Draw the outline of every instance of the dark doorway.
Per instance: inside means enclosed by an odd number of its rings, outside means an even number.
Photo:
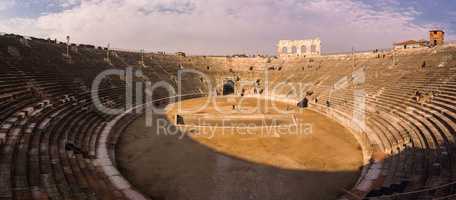
[[[307,108],[308,106],[308,101],[307,97],[305,98],[298,103],[297,106],[300,108]]]
[[[229,80],[225,82],[223,86],[223,95],[228,95],[233,94],[235,89],[235,85],[234,81],[230,80]]]
[[[180,125],[184,125],[185,123],[184,122],[184,118],[180,115],[176,115],[176,124]]]

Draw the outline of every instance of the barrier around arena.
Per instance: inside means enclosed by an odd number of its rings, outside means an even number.
[[[121,174],[117,169],[114,155],[110,156],[108,148],[109,144],[115,146],[120,136],[115,136],[111,142],[109,139],[113,131],[113,127],[125,117],[132,113],[132,111],[143,108],[155,102],[174,98],[183,99],[200,97],[208,94],[203,93],[194,93],[190,94],[169,97],[157,99],[130,109],[119,115],[109,122],[107,124],[101,134],[96,154],[97,154],[97,158],[94,162],[94,164],[102,169],[101,171],[106,175],[113,186],[124,194],[128,199],[135,200],[147,200],[149,199],[136,190]],[[354,132],[354,130],[364,130],[355,123],[351,123],[350,117],[333,109],[328,110],[322,106],[312,104],[311,110],[318,112],[334,120],[350,130],[355,138],[361,146],[363,154],[363,162],[364,166],[361,175],[356,184],[355,189],[363,191],[369,190],[374,180],[381,174],[379,173],[381,166],[380,162],[370,166],[367,165],[371,157],[372,151],[370,147],[370,140],[365,131],[358,132]],[[256,98],[267,99],[292,104],[296,104],[298,101],[294,99],[280,96],[267,96],[262,95],[258,96],[251,96]]]
[[[374,184],[381,174],[382,162],[378,162],[370,163],[373,151],[371,147],[373,143],[374,144],[378,143],[379,139],[374,137],[374,134],[369,134],[371,131],[366,127],[361,127],[356,123],[351,120],[351,117],[337,110],[325,107],[325,106],[310,103],[309,109],[324,115],[329,118],[334,120],[343,126],[349,129],[352,134],[360,145],[362,150],[363,156],[363,168],[361,174],[356,183],[353,189],[367,193],[370,191]],[[299,100],[286,96],[274,95],[276,96],[255,95],[254,97],[271,100],[285,102],[283,103],[297,104]],[[343,197],[340,199],[344,199]]]
[[[326,116],[329,118],[334,120],[343,126],[349,129],[352,134],[361,146],[362,151],[363,155],[363,168],[358,180],[353,189],[354,190],[360,191],[364,194],[367,194],[373,187],[377,179],[380,177],[383,165],[382,161],[376,161],[372,163],[370,162],[372,157],[373,150],[371,145],[377,143],[378,139],[373,137],[375,134],[369,134],[370,130],[366,127],[362,127],[357,123],[353,121],[351,117],[346,114],[335,109],[316,104],[311,103],[310,109]],[[344,200],[347,198],[341,197],[340,200]],[[355,197],[360,199],[362,198],[357,196]],[[351,194],[347,190],[346,193]]]

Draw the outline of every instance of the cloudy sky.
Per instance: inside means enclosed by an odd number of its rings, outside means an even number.
[[[358,50],[365,50],[379,48],[389,48],[393,42],[409,39],[427,39],[427,30],[435,28],[444,28],[448,39],[456,41],[456,1],[452,0],[317,0],[0,0],[0,32],[15,33],[32,36],[56,38],[63,41],[67,34],[72,37],[72,42],[93,44],[106,46],[109,42],[113,47],[128,49],[145,49],[151,51],[183,51],[194,54],[223,54],[242,53],[255,54],[259,53],[275,54],[277,41],[281,39],[301,39],[321,37],[323,52],[349,52],[353,46]]]

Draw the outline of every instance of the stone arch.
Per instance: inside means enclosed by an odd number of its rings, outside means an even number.
[[[291,50],[292,52],[290,53],[294,54],[297,54],[297,47],[296,46],[292,46]]]
[[[313,44],[312,46],[311,44],[311,53],[316,53],[317,51],[317,46]]]
[[[233,80],[229,80],[225,81],[225,82],[223,86],[223,95],[227,95],[234,94],[235,88],[235,84]]]
[[[288,52],[288,48],[287,47],[283,47],[282,49],[282,53],[287,54]]]
[[[301,48],[301,54],[306,54],[307,52],[307,46],[306,45],[302,45]]]

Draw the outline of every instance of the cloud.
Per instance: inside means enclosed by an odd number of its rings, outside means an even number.
[[[407,12],[401,12],[386,6],[381,10],[360,1],[344,0],[309,0],[305,1],[289,0],[176,0],[56,0],[74,6],[57,13],[52,13],[33,19],[11,19],[0,21],[0,29],[25,34],[47,35],[52,38],[64,39],[69,34],[74,41],[102,45],[109,43],[116,47],[136,49],[144,48],[149,50],[182,51],[198,54],[264,53],[275,54],[275,43],[281,39],[303,39],[319,36],[322,40],[324,51],[349,51],[353,45],[358,49],[369,49],[390,47],[392,42],[407,39],[420,39],[426,36],[428,25],[420,25],[415,23],[415,17],[421,13],[411,7],[406,9]],[[390,0],[382,2],[386,5],[396,6],[396,1]]]
[[[62,8],[65,9],[73,7],[79,5],[81,2],[81,0],[50,0],[52,1],[48,4],[52,4],[54,3],[58,5]]]
[[[37,20],[33,19],[19,18],[11,18],[13,19],[4,20],[0,20],[0,28],[1,32],[19,34],[27,36],[34,36],[38,37],[47,38],[49,35],[49,31],[43,29],[39,26],[37,26]]]
[[[155,12],[166,14],[166,13],[171,14],[175,13],[176,14],[190,14],[194,11],[195,7],[195,6],[194,2],[187,0],[179,0],[181,1],[173,0],[166,0],[164,1],[154,1],[145,3],[143,7],[139,8],[138,11],[143,12],[143,14],[147,15],[151,14]]]
[[[14,0],[3,0],[1,1],[0,2],[0,11],[3,11],[8,9],[12,7],[16,4],[16,1]]]

